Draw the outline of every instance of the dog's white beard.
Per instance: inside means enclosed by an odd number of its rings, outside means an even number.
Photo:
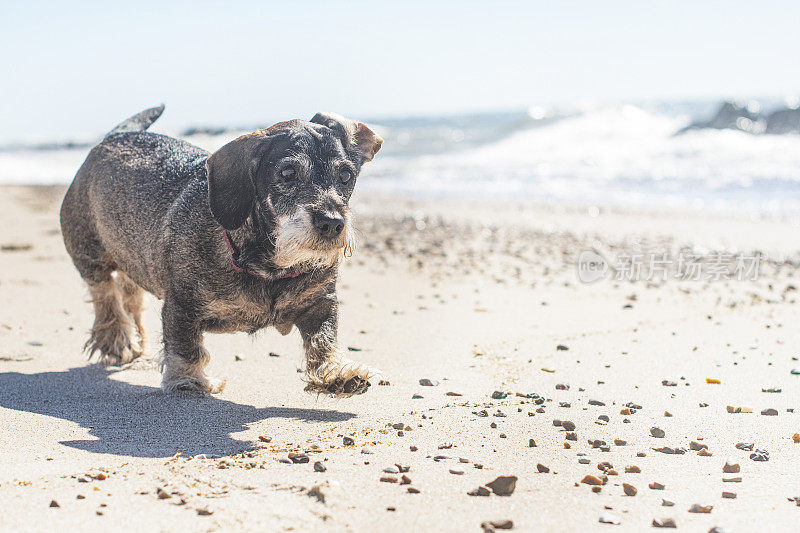
[[[318,238],[309,211],[300,208],[294,215],[278,217],[275,233],[275,247],[274,264],[280,268],[288,268],[301,264],[310,268],[318,268],[331,266],[338,261],[340,251],[348,246],[351,239],[350,223],[346,216],[345,228],[338,241],[327,243]]]

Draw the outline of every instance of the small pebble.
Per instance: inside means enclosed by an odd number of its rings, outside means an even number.
[[[671,518],[661,519],[662,520],[654,519],[653,518],[652,525],[655,528],[677,528],[675,520]]]
[[[722,498],[729,499],[735,499],[737,498],[737,494],[734,492],[722,492]]]
[[[769,408],[761,411],[761,415],[766,416],[776,416],[778,415],[778,411],[773,408]]]
[[[539,464],[538,462],[537,467],[538,472],[543,473],[548,473],[551,471],[550,470],[547,466],[543,465],[540,462]]]
[[[439,385],[439,381],[426,378],[424,378],[419,380],[419,384],[422,386],[430,386],[430,387]]]
[[[318,461],[313,464],[314,471],[319,472],[325,472],[328,468],[321,462]]]
[[[761,450],[757,449],[750,455],[750,459],[759,462],[764,462],[769,460],[769,453],[765,450]]]
[[[655,490],[664,490],[665,486],[663,484],[656,482],[654,482],[648,485],[650,489]]]
[[[599,518],[599,523],[612,524],[617,525],[621,523],[619,517],[611,513],[605,513],[602,514]]]
[[[624,493],[628,496],[634,496],[637,494],[637,490],[634,486],[627,483],[623,483],[622,485]]]
[[[723,467],[723,473],[736,473],[740,472],[740,465],[737,463],[731,463],[726,461],[725,465]]]
[[[690,513],[697,513],[706,514],[710,513],[713,509],[713,505],[705,505],[694,504],[689,510]]]
[[[500,476],[491,482],[486,484],[486,487],[490,488],[496,495],[501,496],[510,495],[514,492],[517,479],[519,479],[515,476]]]
[[[665,437],[665,433],[663,429],[656,427],[652,427],[650,430],[651,435],[656,438],[663,438]]]

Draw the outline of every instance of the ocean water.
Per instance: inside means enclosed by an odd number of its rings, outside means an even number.
[[[743,131],[701,129],[675,134],[689,123],[712,116],[720,102],[665,103],[567,106],[559,108],[534,107],[514,112],[441,117],[378,119],[370,122],[385,139],[383,150],[364,170],[359,180],[360,189],[427,197],[455,197],[577,202],[595,205],[650,206],[743,212],[758,216],[797,216],[800,212],[800,134],[754,135]],[[70,144],[0,146],[0,183],[69,183],[91,145],[83,140]],[[243,132],[233,128],[223,133],[191,134],[183,138],[212,151]]]

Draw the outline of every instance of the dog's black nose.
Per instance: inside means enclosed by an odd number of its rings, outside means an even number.
[[[333,238],[338,236],[343,230],[345,222],[344,218],[338,214],[333,215],[332,217],[326,214],[316,213],[313,216],[313,224],[323,238]]]

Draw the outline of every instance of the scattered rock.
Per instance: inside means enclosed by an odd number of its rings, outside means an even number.
[[[731,463],[726,461],[725,465],[723,467],[723,473],[736,473],[740,472],[740,465],[737,463]]]
[[[752,451],[754,448],[754,443],[738,443],[734,446],[738,449],[745,451]]]
[[[514,529],[513,521],[509,520],[499,520],[497,521],[490,521],[482,522],[481,526],[485,533],[491,533],[497,529],[503,530]]]
[[[529,443],[528,447],[537,447],[536,443],[534,439],[529,439]]]
[[[599,523],[612,524],[617,525],[621,523],[620,518],[615,515],[611,513],[605,512],[599,518]]]
[[[315,472],[324,472],[328,469],[327,468],[322,462],[318,461],[316,461],[313,466]]]
[[[641,468],[635,465],[630,465],[625,467],[625,473],[641,473]]]
[[[345,436],[343,438],[343,444],[346,446],[351,446],[355,444],[355,441],[351,437]]]
[[[628,496],[635,496],[638,492],[636,488],[633,486],[627,483],[623,483],[622,485],[624,493]]]
[[[439,385],[439,381],[426,378],[424,378],[419,380],[419,384],[422,386],[437,386]]]
[[[211,509],[205,508],[198,508],[197,510],[196,508],[196,513],[200,516],[209,516],[213,515],[213,511]]]
[[[737,498],[737,494],[734,492],[727,492],[723,491],[722,494],[722,498],[727,499],[735,499]]]
[[[288,453],[288,458],[295,464],[307,463],[311,460],[308,455],[304,453]]]
[[[516,484],[518,478],[515,476],[500,476],[491,482],[485,485],[492,490],[496,495],[501,496],[510,495],[514,492]]]
[[[706,383],[709,384],[721,384],[721,382],[719,379],[713,378],[706,378]]]
[[[758,462],[764,462],[769,460],[769,451],[756,449],[750,456],[750,460],[751,459]]]
[[[156,489],[156,494],[159,500],[160,499],[168,499],[172,497],[172,495],[167,492],[167,491],[160,487]]]
[[[325,504],[325,495],[321,490],[321,486],[314,486],[306,492],[307,496],[314,499],[320,503]]]
[[[778,415],[778,411],[773,408],[769,408],[761,411],[761,415],[766,416],[776,416]]]
[[[543,465],[540,463],[537,464],[537,469],[539,473],[548,473],[551,471],[550,470],[547,466]]]
[[[560,344],[556,346],[557,351],[566,351],[570,349],[566,346],[566,345]]]
[[[603,406],[607,405],[603,402],[595,399],[589,399],[588,402],[589,405],[596,406]]]
[[[653,518],[652,525],[655,528],[677,528],[675,520],[671,518],[661,519],[662,520],[654,519]]]
[[[59,503],[55,500],[51,500],[50,504],[49,505],[50,508],[60,508],[60,507]]]
[[[695,441],[691,441],[690,444],[689,449],[695,451],[699,451],[704,449],[708,449],[708,445],[699,443]]]
[[[706,514],[710,513],[713,509],[713,505],[706,505],[694,504],[689,510],[688,512],[693,513],[699,513]]]
[[[664,499],[662,499],[662,506],[667,507],[671,507],[675,505],[676,504],[672,501]]]
[[[663,484],[656,482],[654,482],[648,485],[651,490],[664,490],[665,486]]]
[[[593,486],[599,486],[603,485],[603,481],[597,477],[592,475],[587,475],[582,479],[581,483]]]
[[[655,451],[660,452],[666,454],[677,454],[681,455],[686,453],[686,449],[681,447],[674,447],[676,448],[668,447],[662,447],[660,448],[651,448]]]
[[[397,474],[400,472],[398,468],[396,466],[392,465],[383,469],[384,474],[385,473],[392,474]]]
[[[393,476],[382,476],[380,479],[381,482],[392,483],[397,483],[398,481],[397,477]]]
[[[477,496],[486,497],[490,496],[491,493],[489,489],[483,486],[480,486],[467,493],[467,494],[471,496]]]
[[[656,427],[652,427],[650,430],[651,435],[656,438],[663,438],[665,437],[665,433],[663,429]]]
[[[370,448],[366,447],[365,447],[361,449],[361,454],[374,454],[374,453]]]
[[[491,398],[494,399],[504,399],[508,397],[508,393],[501,391],[497,390],[492,393]]]
[[[456,475],[462,475],[465,473],[464,470],[457,468],[450,468],[449,471],[451,474]]]

